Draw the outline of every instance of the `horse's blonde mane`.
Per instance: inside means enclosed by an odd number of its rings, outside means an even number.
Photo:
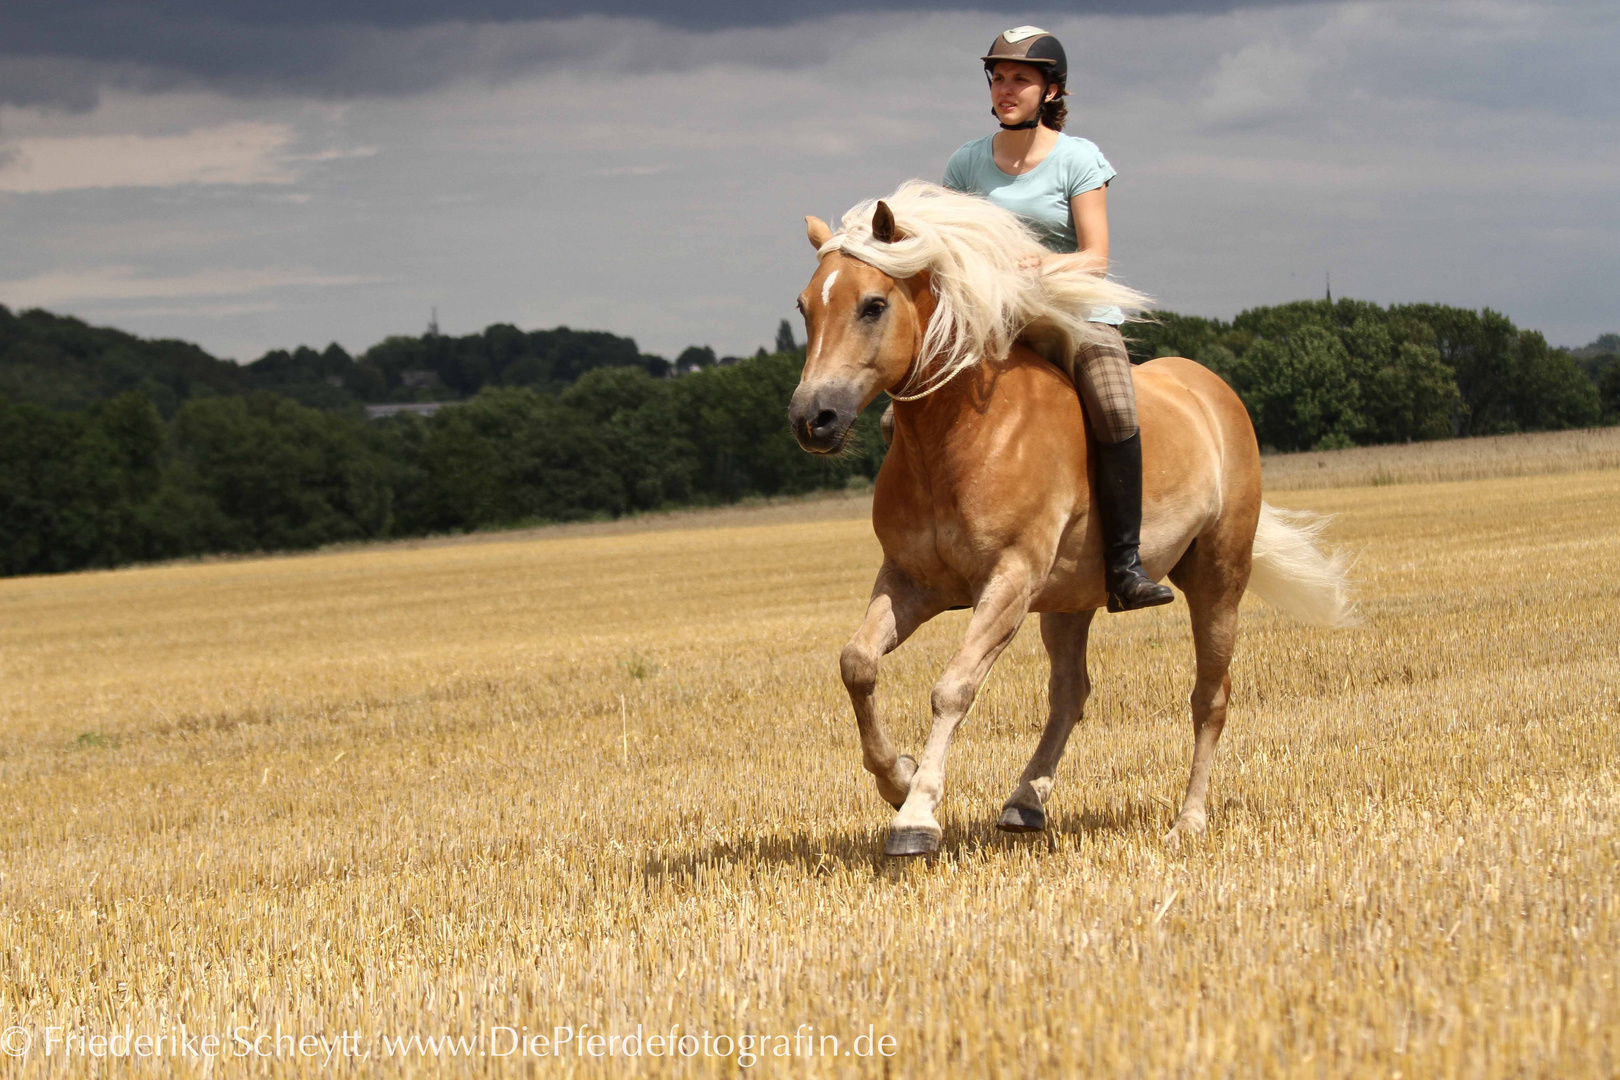
[[[937,303],[910,378],[890,395],[900,401],[923,397],[985,359],[1001,360],[1019,338],[1060,367],[1078,346],[1097,341],[1103,332],[1087,320],[1094,307],[1116,305],[1128,311],[1143,311],[1151,302],[1138,292],[1082,270],[1042,273],[1018,268],[1023,256],[1047,254],[1033,231],[1014,214],[982,198],[959,193],[928,182],[911,179],[883,200],[892,211],[900,238],[888,243],[873,239],[872,222],[878,199],[866,199],[845,213],[836,232],[818,249],[821,256],[837,250],[900,280],[929,270]]]

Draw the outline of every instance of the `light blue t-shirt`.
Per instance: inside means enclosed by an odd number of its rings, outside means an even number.
[[[1089,140],[1059,133],[1057,145],[1032,169],[1020,175],[1007,174],[995,164],[991,135],[965,144],[952,155],[945,168],[943,186],[958,191],[982,196],[1019,216],[1035,230],[1043,246],[1056,253],[1073,253],[1079,248],[1071,211],[1071,198],[1108,184],[1117,174],[1096,145]],[[1118,325],[1124,322],[1124,314],[1116,307],[1094,308],[1090,320]]]

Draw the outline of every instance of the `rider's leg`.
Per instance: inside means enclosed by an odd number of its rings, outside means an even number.
[[[1104,542],[1104,557],[1109,611],[1123,611],[1169,603],[1174,595],[1170,588],[1147,577],[1139,558],[1142,487],[1141,445],[1129,357],[1118,329],[1095,323],[1092,328],[1104,332],[1104,341],[1083,345],[1074,355],[1072,377],[1086,404],[1088,416],[1097,440],[1097,501]]]

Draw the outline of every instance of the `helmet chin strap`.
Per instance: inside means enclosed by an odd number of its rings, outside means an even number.
[[[1035,128],[1040,125],[1040,114],[1038,110],[1035,115],[1029,119],[1019,124],[1008,124],[1003,122],[999,125],[1003,130],[1012,131],[1027,130]]]

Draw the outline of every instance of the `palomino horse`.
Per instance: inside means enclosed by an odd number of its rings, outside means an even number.
[[[991,667],[1031,612],[1038,612],[1050,661],[1049,714],[1042,738],[1000,815],[999,828],[1018,832],[1044,829],[1056,768],[1091,688],[1085,663],[1088,629],[1105,596],[1100,530],[1093,511],[1085,420],[1074,386],[1030,344],[1060,360],[1087,331],[1083,316],[1093,304],[1143,299],[1088,273],[1042,275],[1019,268],[1019,258],[1039,251],[1035,238],[1010,214],[985,201],[913,180],[884,201],[852,208],[838,234],[817,218],[806,219],[820,265],[799,301],[807,322],[807,358],[788,416],[803,448],[823,454],[841,450],[857,414],[885,389],[894,397],[892,443],[876,482],[872,522],[884,553],[864,621],[841,655],[841,672],[856,714],[865,766],[896,810],[885,852],[920,856],[937,850],[942,833],[936,819],[949,743]],[[1134,370],[1144,461],[1142,561],[1155,580],[1168,575],[1189,601],[1196,655],[1196,680],[1190,699],[1196,745],[1186,794],[1168,841],[1205,830],[1209,769],[1226,717],[1238,606],[1246,587],[1288,612],[1330,627],[1352,618],[1342,561],[1322,555],[1315,543],[1317,525],[1263,505],[1257,440],[1243,403],[1221,379],[1192,360],[1162,357]],[[896,753],[877,714],[874,697],[880,659],[940,611],[972,607],[965,638],[932,691],[932,727],[919,760]]]

